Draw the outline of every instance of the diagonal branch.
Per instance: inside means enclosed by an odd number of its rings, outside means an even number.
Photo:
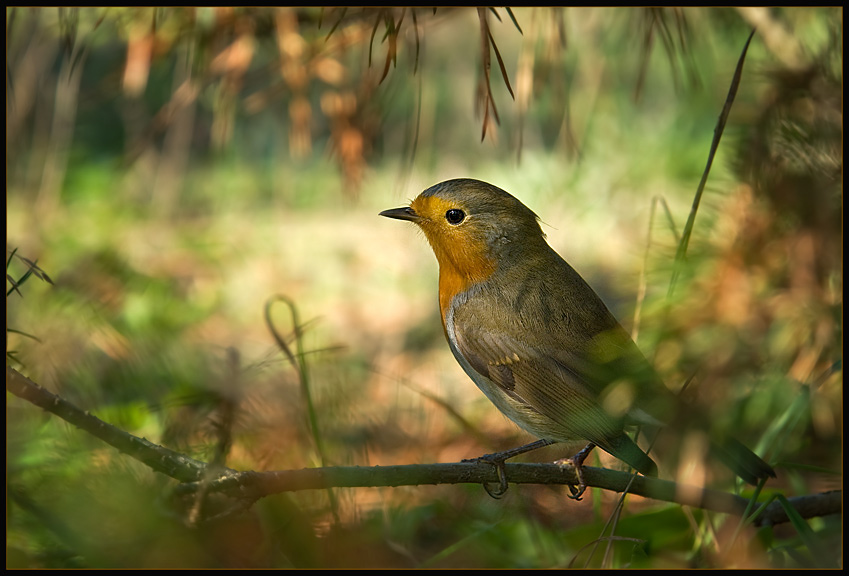
[[[207,464],[153,443],[144,438],[140,438],[103,421],[87,412],[81,410],[66,400],[52,393],[7,365],[6,376],[6,387],[9,392],[57,416],[145,464],[154,470],[182,482],[194,482],[202,479]]]

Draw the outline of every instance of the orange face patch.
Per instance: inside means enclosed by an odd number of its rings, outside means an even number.
[[[490,277],[496,268],[495,260],[491,257],[485,234],[480,228],[474,214],[469,214],[466,207],[457,202],[434,196],[420,196],[412,202],[411,206],[419,217],[418,224],[429,241],[438,261],[440,270],[439,289],[439,301],[443,323],[450,303],[455,295],[464,291],[473,285]],[[465,215],[463,221],[457,224],[451,224],[446,216],[450,210],[462,210]]]

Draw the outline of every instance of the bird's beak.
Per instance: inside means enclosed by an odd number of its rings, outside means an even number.
[[[415,222],[419,221],[420,217],[411,207],[403,207],[394,209],[384,210],[378,214],[382,216],[395,219]]]

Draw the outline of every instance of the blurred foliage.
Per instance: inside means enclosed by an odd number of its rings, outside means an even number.
[[[695,377],[686,391],[695,409],[707,412],[775,464],[780,478],[766,487],[789,496],[842,487],[842,8],[475,9],[471,8],[6,8],[7,359],[40,384],[126,431],[237,469],[271,470],[330,464],[371,465],[460,460],[529,440],[487,403],[454,363],[444,342],[434,300],[435,264],[425,244],[406,227],[377,221],[376,213],[448,177],[478,177],[510,190],[541,215],[551,244],[584,274],[623,321],[630,317],[645,249],[645,297],[639,312],[639,343],[672,387]],[[540,486],[512,487],[503,500],[492,501],[478,485],[318,491],[268,497],[239,515],[195,521],[171,505],[168,480],[7,393],[7,567],[212,567],[513,568],[605,566],[646,568],[835,566],[842,560],[841,517],[813,518],[802,531],[790,525],[754,530],[726,517],[633,499],[610,528],[617,496],[596,491],[581,504],[566,500],[563,490]],[[665,299],[676,243],[669,219],[649,216],[650,199],[663,196],[679,232],[707,158],[711,134],[743,43],[754,25],[758,29],[691,242],[687,268],[672,301]],[[275,344],[263,321],[263,304],[280,294],[296,304],[301,327],[275,306],[270,319],[297,358],[298,371]],[[706,481],[722,489],[747,491],[712,469]],[[528,457],[539,461],[570,455],[557,445]]]

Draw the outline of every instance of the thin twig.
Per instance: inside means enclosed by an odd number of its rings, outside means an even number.
[[[706,166],[696,192],[689,216],[682,235],[675,258],[675,263],[668,291],[668,296],[672,296],[685,259],[696,216],[711,167],[723,133],[725,125],[738,90],[747,51],[755,31],[753,29],[747,40],[738,62],[728,93],[725,104],[717,121]]]
[[[301,391],[305,401],[309,427],[321,465],[326,466],[325,451],[318,421],[318,416],[314,406],[303,345],[303,334],[294,302],[284,295],[276,295],[267,301],[265,307],[265,320],[269,330],[282,350],[292,363],[298,375]],[[278,333],[271,319],[270,311],[273,304],[278,301],[282,301],[288,306],[293,327],[294,338],[297,351],[297,357],[292,353],[285,341]],[[327,492],[334,518],[339,522],[338,509],[338,503],[333,491],[328,488]]]
[[[300,325],[295,305],[288,297],[281,295],[276,295],[266,302],[264,314],[267,326],[278,346],[292,364],[298,376],[300,386],[306,407],[309,426],[320,462],[324,465],[325,461],[323,446],[317,415],[312,398],[306,361],[302,345],[302,326]],[[270,312],[272,305],[276,302],[282,302],[286,304],[289,310],[293,328],[294,339],[297,349],[297,354],[293,353],[283,337],[278,332],[271,318]]]

